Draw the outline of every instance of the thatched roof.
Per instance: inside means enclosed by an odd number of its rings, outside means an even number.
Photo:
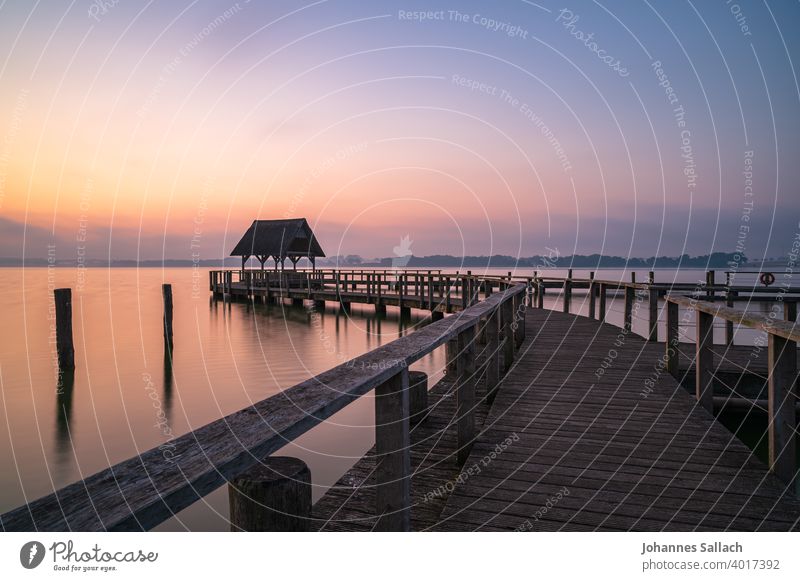
[[[232,251],[230,256],[255,256],[276,257],[280,260],[287,257],[325,257],[324,253],[305,218],[278,220],[255,220]]]

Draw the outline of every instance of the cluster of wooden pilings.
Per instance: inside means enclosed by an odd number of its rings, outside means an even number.
[[[222,485],[229,485],[233,529],[304,530],[304,515],[308,514],[310,492],[308,469],[296,460],[266,460],[269,456],[365,394],[374,391],[376,417],[375,434],[378,457],[376,472],[376,512],[379,530],[408,530],[410,526],[410,425],[427,413],[427,376],[411,372],[408,367],[441,346],[446,346],[448,368],[454,373],[458,451],[458,459],[464,462],[475,438],[476,344],[485,340],[484,359],[486,388],[491,394],[524,338],[525,328],[521,322],[526,285],[492,279],[490,296],[477,300],[479,284],[468,283],[465,304],[472,304],[451,317],[443,318],[244,409],[174,439],[169,456],[154,448],[1,516],[3,530],[134,530],[151,529]]]
[[[61,372],[71,371],[75,369],[74,346],[72,318],[72,293],[70,288],[59,288],[54,290],[54,296],[56,320],[56,345],[59,368]],[[170,356],[173,346],[173,297],[171,284],[162,284],[163,315],[162,320],[165,353]]]

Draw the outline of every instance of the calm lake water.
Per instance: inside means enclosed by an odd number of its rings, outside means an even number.
[[[5,268],[0,283],[0,296],[4,297],[0,343],[0,513],[91,474],[276,393],[314,375],[409,332],[422,325],[425,313],[414,311],[410,320],[401,322],[391,306],[386,318],[375,319],[372,307],[355,305],[348,317],[331,306],[315,318],[302,308],[225,303],[210,300],[207,272],[190,269],[87,269]],[[311,467],[315,500],[373,445],[373,401],[367,395],[279,452],[303,458]],[[51,328],[52,288],[72,287],[76,371],[73,383],[59,386]],[[227,493],[224,487],[163,524],[159,530],[227,530]],[[161,323],[163,281],[174,285],[174,349],[172,366],[165,364]],[[444,354],[441,348],[412,367],[429,373],[432,385],[443,374]],[[698,282],[705,277],[701,270],[657,271],[657,282]],[[622,323],[622,301],[610,301],[607,319],[616,324]],[[602,269],[596,277],[613,280],[629,279],[629,272]],[[646,313],[644,308],[634,322],[634,331],[644,334]],[[739,343],[751,342],[757,334],[745,331],[736,336]],[[576,295],[573,310],[589,310]],[[546,303],[555,306],[558,300],[554,290]],[[566,270],[550,270],[547,275],[565,276]],[[736,283],[750,282],[748,275],[738,275]],[[588,276],[587,272],[575,269],[574,277]],[[640,271],[636,280],[646,281],[646,272]],[[754,308],[767,311],[769,306],[759,305]],[[532,275],[528,269],[515,274]],[[502,267],[491,272],[507,273]]]

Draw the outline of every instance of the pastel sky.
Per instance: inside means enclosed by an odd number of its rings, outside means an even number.
[[[53,1],[5,0],[0,9],[0,256],[44,257],[51,242],[59,259],[74,259],[78,251],[97,258],[218,258],[227,254],[254,218],[308,217],[328,255],[390,256],[401,238],[409,235],[414,254],[492,254],[601,253],[636,256],[694,254],[741,249],[751,258],[788,254],[798,233],[800,213],[800,91],[794,66],[800,62],[800,2],[694,1],[541,2],[277,0],[135,2],[131,0]]]

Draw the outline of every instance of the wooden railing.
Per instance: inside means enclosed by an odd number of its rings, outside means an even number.
[[[376,513],[380,530],[409,530],[410,524],[409,366],[442,345],[447,345],[448,369],[455,370],[457,417],[458,458],[463,463],[475,436],[474,402],[475,398],[475,337],[479,332],[488,339],[486,374],[490,390],[499,380],[500,369],[507,368],[524,336],[524,324],[519,323],[526,287],[503,280],[491,280],[489,284],[501,290],[453,316],[433,323],[257,403],[175,439],[168,455],[157,447],[0,516],[0,524],[4,530],[66,531],[145,530],[152,528],[239,475],[371,390],[375,390],[377,467],[376,472]],[[477,294],[478,285],[468,285],[468,292]]]
[[[748,313],[718,304],[685,296],[667,295],[667,336],[665,358],[665,368],[678,379],[679,335],[679,307],[695,312],[695,396],[701,406],[713,414],[713,382],[714,376],[713,323],[715,318],[756,330],[766,332],[768,339],[768,417],[769,467],[783,482],[792,485],[796,476],[796,442],[797,426],[796,421],[797,343],[800,339],[800,331],[795,320],[777,320],[768,316]]]

